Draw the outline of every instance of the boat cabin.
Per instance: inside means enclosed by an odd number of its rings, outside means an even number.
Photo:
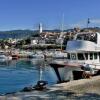
[[[97,33],[81,33],[83,34],[79,33],[78,33],[74,39],[79,40],[91,41],[92,42],[97,43]]]
[[[93,42],[97,44],[100,44],[100,33],[96,32],[83,32],[81,33],[77,33],[74,39],[75,40],[82,40],[89,41]]]
[[[67,48],[66,46],[66,50],[68,53],[68,58],[69,62],[79,62],[84,63],[95,64],[100,63],[100,33],[89,33],[85,32],[87,33],[78,33],[72,41],[68,41]]]

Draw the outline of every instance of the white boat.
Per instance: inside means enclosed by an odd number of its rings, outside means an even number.
[[[7,56],[4,52],[0,52],[0,62],[2,62],[12,60],[12,57],[8,55]]]
[[[52,56],[53,58],[58,59],[62,59],[67,58],[67,53],[60,50],[61,51],[55,51]]]
[[[40,52],[35,52],[29,56],[32,58],[38,59],[43,58],[44,60],[44,54]]]
[[[90,73],[91,75],[96,74],[99,70],[100,72],[100,33],[96,32],[97,33],[84,32],[80,32],[82,33],[77,33],[74,39],[70,41],[68,41],[66,48],[66,52],[68,53],[68,57],[66,61],[65,63],[65,61],[61,63],[57,62],[56,63],[54,62],[50,64],[53,68],[57,67],[56,69],[59,71],[59,67],[60,68],[63,68],[64,70],[63,75],[67,74],[66,73],[66,69],[70,68],[74,68],[74,70],[79,71],[86,71]],[[58,73],[56,70],[55,69],[56,73]],[[61,73],[59,72],[59,73],[59,74]]]

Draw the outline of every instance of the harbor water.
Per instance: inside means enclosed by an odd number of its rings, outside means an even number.
[[[58,80],[57,79],[56,74],[55,74],[53,69],[47,64],[49,63],[45,61],[40,59],[20,59],[18,60],[14,60],[7,62],[0,62],[0,93],[1,95],[9,93],[12,93],[20,91],[25,87],[32,86],[36,85],[37,81],[42,80],[47,81],[48,83],[48,85],[52,85],[56,83],[57,83]]]

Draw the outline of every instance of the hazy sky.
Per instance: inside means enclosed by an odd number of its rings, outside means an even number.
[[[100,0],[0,0],[0,30],[4,30],[19,29],[35,29],[37,28],[39,23],[41,22],[43,24],[43,28],[46,29],[51,29],[60,28],[62,20],[62,17],[64,13],[64,28],[69,28],[75,26],[81,26],[85,27],[86,26],[86,22],[89,17],[91,20],[90,26],[100,26]]]

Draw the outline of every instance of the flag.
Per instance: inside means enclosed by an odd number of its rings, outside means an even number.
[[[90,19],[88,17],[88,23],[87,21],[88,25],[90,23]]]

